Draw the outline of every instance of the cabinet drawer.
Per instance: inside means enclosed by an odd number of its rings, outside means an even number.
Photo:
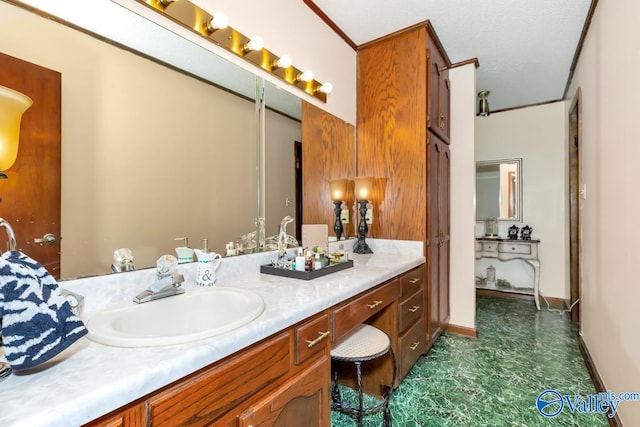
[[[362,323],[373,315],[379,312],[397,300],[398,292],[398,280],[395,279],[373,290],[368,291],[355,299],[333,310],[332,316],[333,328],[332,340],[335,341],[347,333],[357,325]]]
[[[404,274],[400,278],[400,297],[405,297],[413,294],[418,290],[422,288],[423,283],[424,271],[424,266],[422,265]]]
[[[179,383],[148,399],[148,407],[151,423],[155,426],[199,425],[211,423],[238,404],[246,400],[258,390],[268,386],[288,373],[290,365],[290,333],[284,333],[228,361],[219,364]]]
[[[412,296],[407,298],[399,304],[399,324],[398,329],[401,334],[422,315],[423,301],[423,293],[421,289]]]
[[[527,244],[509,243],[499,243],[499,251],[505,253],[510,253],[530,255],[531,253],[531,245]]]
[[[495,242],[482,242],[482,251],[485,252],[497,252],[498,250],[498,244]]]
[[[302,363],[315,353],[328,349],[330,341],[330,331],[329,316],[325,314],[315,319],[295,328],[295,361],[296,365]]]
[[[422,317],[407,333],[400,337],[399,342],[400,351],[399,360],[399,378],[404,378],[420,356],[426,352],[426,344]]]

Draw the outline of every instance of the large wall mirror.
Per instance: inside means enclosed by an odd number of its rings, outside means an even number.
[[[76,7],[101,7],[94,13],[97,25],[113,28],[115,42],[94,37],[82,29],[49,19],[22,7],[20,2],[3,0],[0,4],[0,22],[4,41],[0,41],[0,52],[60,72],[62,76],[62,213],[61,279],[109,273],[114,250],[125,246],[134,252],[136,269],[153,266],[160,255],[173,252],[182,243],[173,239],[187,236],[191,247],[200,247],[202,238],[207,238],[213,251],[224,253],[226,243],[239,241],[241,236],[256,230],[256,217],[265,216],[265,236],[275,235],[282,217],[296,214],[295,161],[295,143],[301,140],[301,99],[155,23],[111,1],[77,3]]]
[[[494,218],[505,221],[522,221],[522,158],[514,159],[506,159],[476,162],[476,220],[480,221],[489,218]]]

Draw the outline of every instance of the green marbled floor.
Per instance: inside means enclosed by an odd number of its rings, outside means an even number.
[[[536,410],[536,398],[545,389],[554,389],[563,395],[568,394],[585,396],[594,394],[595,390],[583,361],[577,342],[577,329],[566,317],[555,312],[537,311],[533,302],[483,296],[477,296],[477,340],[444,333],[426,356],[421,358],[394,393],[391,402],[393,425],[401,427],[428,426],[465,427],[498,426],[573,426],[586,427],[607,426],[606,415],[573,413],[566,408],[555,418],[545,418]],[[356,425],[343,414],[332,412],[332,425],[338,427]],[[382,417],[374,415],[365,419],[365,426],[380,426]]]

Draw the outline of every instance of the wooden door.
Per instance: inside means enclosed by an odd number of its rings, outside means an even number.
[[[0,216],[10,223],[15,233],[18,249],[44,265],[53,276],[59,277],[60,261],[61,176],[61,73],[0,53],[0,84],[25,94],[33,100],[33,104],[22,117],[18,156],[14,166],[7,170],[8,179],[0,180]],[[42,238],[46,235],[51,235],[56,240],[50,243],[33,241]],[[0,235],[0,253],[6,249],[6,235]]]

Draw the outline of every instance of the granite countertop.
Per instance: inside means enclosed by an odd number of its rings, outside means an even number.
[[[259,265],[268,263],[274,254],[260,254],[224,259],[218,275],[217,285],[250,289],[259,294],[265,301],[265,311],[254,321],[236,330],[214,337],[180,345],[142,348],[124,348],[101,345],[83,338],[57,357],[39,367],[24,373],[14,374],[0,383],[0,426],[58,426],[81,425],[135,400],[313,315],[377,285],[423,263],[422,242],[374,241],[370,244],[376,253],[372,255],[351,255],[355,267],[308,281],[258,273]],[[99,310],[130,299],[153,280],[154,269],[61,282],[62,287],[85,296],[85,306],[81,317],[86,320]],[[195,287],[196,263],[180,265],[179,269],[186,279],[183,285],[187,292]]]

